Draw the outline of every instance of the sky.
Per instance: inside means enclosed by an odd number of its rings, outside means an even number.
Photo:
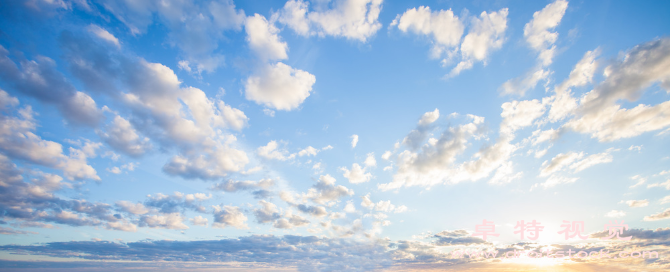
[[[670,39],[670,3],[662,1],[471,1],[295,0],[285,1],[177,0],[30,0],[0,2],[0,271],[500,271],[664,271],[670,268]],[[599,256],[571,256],[581,251]]]

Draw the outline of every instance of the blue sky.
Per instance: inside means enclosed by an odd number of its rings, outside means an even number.
[[[454,258],[453,251],[467,249],[509,250],[546,248],[631,249],[658,250],[660,258],[643,261],[563,260],[531,265],[558,265],[580,271],[597,268],[639,271],[667,270],[670,210],[670,40],[669,5],[653,1],[384,1],[380,0],[258,1],[152,1],[35,0],[0,4],[0,211],[0,269],[87,270],[106,262],[101,271],[124,269],[215,269],[328,271],[351,270],[474,269],[507,268],[528,263]],[[523,239],[513,231],[520,220],[542,222],[539,240]],[[630,228],[621,236],[634,236],[630,241],[605,240],[607,223],[624,221]],[[563,220],[583,222],[585,239],[565,239],[561,232]],[[472,235],[483,220],[493,221],[500,236],[486,239]]]

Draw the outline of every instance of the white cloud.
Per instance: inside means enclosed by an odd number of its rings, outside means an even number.
[[[352,148],[355,148],[358,142],[359,138],[359,136],[355,134],[351,136],[352,139],[351,144]]]
[[[298,152],[298,156],[302,157],[303,156],[316,156],[320,150],[317,149],[312,147],[313,146],[308,146],[307,148],[303,149]]]
[[[249,77],[245,84],[245,98],[274,109],[289,111],[298,108],[309,95],[316,80],[315,76],[305,71],[293,68],[280,62],[273,65],[271,64],[265,65],[261,70],[260,74]]]
[[[275,111],[268,109],[263,109],[263,113],[268,116],[273,117],[275,116]]]
[[[97,25],[92,24],[88,26],[88,31],[89,31],[94,34],[99,38],[104,40],[107,42],[111,43],[117,47],[121,47],[119,41],[114,35],[110,33],[106,30]]]
[[[524,36],[529,44],[534,50],[539,51],[544,66],[551,64],[552,60],[554,47],[553,45],[556,41],[558,37],[558,33],[552,32],[560,23],[569,3],[563,0],[558,0],[548,5],[540,11],[535,12],[533,15],[533,19],[524,26]]]
[[[437,108],[433,111],[424,113],[419,121],[418,125],[421,126],[426,126],[431,124],[437,120],[438,119],[439,119],[440,114],[438,109]]]
[[[351,168],[351,170],[350,170],[345,167],[341,167],[340,170],[344,172],[343,176],[348,179],[350,183],[355,184],[361,183],[369,181],[372,177],[372,173],[366,173],[366,168],[361,168],[360,164],[354,163]]]
[[[649,202],[649,201],[645,199],[646,200],[629,200],[625,202],[629,207],[644,207],[648,206]]]
[[[234,148],[226,144],[216,144],[198,154],[189,154],[188,156],[178,155],[174,156],[164,165],[163,169],[167,174],[176,175],[189,179],[197,178],[202,179],[214,179],[226,176],[229,172],[239,172],[243,170],[244,166],[248,164],[249,160],[245,152]]]
[[[573,113],[573,111],[577,106],[577,100],[572,95],[569,88],[583,86],[592,82],[594,74],[598,65],[596,58],[600,53],[599,49],[586,52],[580,61],[578,62],[570,73],[568,78],[554,88],[555,95],[551,97],[551,107],[548,118],[552,122],[556,122],[561,120]]]
[[[331,201],[338,201],[340,198],[353,195],[354,191],[345,187],[341,185],[335,185],[336,179],[329,175],[321,175],[318,182],[311,188],[309,190],[306,196],[309,199],[318,204],[325,204]]]
[[[208,219],[203,217],[199,215],[195,217],[188,220],[190,221],[192,225],[197,226],[207,226],[208,224]]]
[[[670,110],[670,100],[653,106],[640,104],[630,109],[622,108],[616,103],[620,100],[636,101],[648,87],[655,83],[659,83],[667,87],[670,77],[670,38],[664,38],[639,45],[630,50],[623,59],[605,68],[606,78],[591,91],[582,97],[579,106],[576,110],[578,116],[569,121],[565,126],[577,132],[591,134],[591,138],[596,138],[600,141],[612,141],[636,136],[646,132],[662,129],[670,125],[670,116],[664,113]]]
[[[382,154],[381,158],[385,160],[389,160],[392,154],[392,152],[390,151],[386,151]]]
[[[506,8],[489,13],[485,11],[481,13],[479,17],[473,16],[469,25],[468,33],[461,41],[465,28],[464,23],[450,10],[431,11],[429,7],[421,6],[422,7],[409,9],[402,14],[397,16],[391,24],[404,32],[409,32],[430,37],[432,43],[431,58],[444,58],[442,62],[444,66],[454,58],[460,49],[461,60],[451,71],[447,76],[452,77],[457,75],[464,70],[470,69],[475,62],[486,61],[489,54],[493,51],[501,48],[504,41],[504,34],[506,30],[508,10]]]
[[[364,162],[365,166],[368,167],[376,167],[377,163],[375,157],[374,158],[374,153],[368,153],[365,161]]]
[[[110,170],[109,168],[106,170],[114,174],[120,174],[122,172],[119,167],[112,167]]]
[[[546,80],[550,74],[550,71],[541,68],[537,68],[528,72],[524,76],[517,78],[511,79],[507,81],[502,85],[500,89],[503,94],[509,95],[513,94],[515,95],[524,96],[527,91],[532,89],[536,86],[538,82],[542,80]]]
[[[664,211],[659,213],[648,216],[645,216],[643,220],[646,221],[655,221],[669,219],[670,217],[670,208],[669,208]]]
[[[229,0],[217,1],[175,1],[167,2],[160,0],[149,0],[140,2],[130,1],[118,1],[106,2],[101,6],[127,26],[133,35],[142,35],[154,22],[161,23],[166,28],[168,41],[171,46],[178,47],[197,73],[206,72],[211,73],[223,63],[224,56],[216,53],[219,46],[220,41],[225,39],[224,32],[228,30],[240,30],[246,17],[243,10],[236,10],[233,1]]]
[[[471,26],[460,47],[462,58],[461,62],[450,72],[449,76],[456,76],[463,70],[471,68],[473,63],[477,61],[483,61],[485,62],[490,52],[501,48],[504,41],[504,36],[507,26],[507,21],[508,9],[504,8],[496,12],[487,13],[485,11],[481,13],[479,18],[476,17],[472,18]]]
[[[272,203],[262,200],[261,199],[258,203],[261,205],[261,209],[254,209],[254,214],[256,218],[257,222],[261,224],[271,222],[279,218],[280,216],[279,211],[276,205]]]
[[[370,194],[368,194],[360,198],[362,198],[361,206],[368,209],[382,212],[386,212],[401,213],[407,211],[407,207],[403,205],[397,206],[392,204],[390,200],[384,201],[380,201],[376,203],[370,200]]]
[[[390,200],[386,200],[388,201],[380,201],[373,206],[376,211],[387,212],[401,213],[407,211],[407,207],[403,205],[399,206],[397,206],[393,204],[391,204]]]
[[[608,152],[603,152],[605,153],[594,154],[587,157],[580,161],[578,161],[570,165],[570,169],[573,169],[575,173],[583,170],[595,165],[599,164],[608,163],[613,161],[613,156]]]
[[[117,201],[116,204],[122,211],[135,215],[141,215],[149,213],[149,209],[148,209],[141,203],[134,203],[127,201]]]
[[[283,149],[279,149],[277,141],[271,140],[266,146],[262,146],[257,149],[256,152],[257,155],[263,158],[271,160],[278,160],[283,161],[295,158],[295,154],[289,154],[288,150]]]
[[[55,105],[61,113],[69,122],[79,125],[85,125],[93,127],[100,123],[104,118],[100,109],[98,109],[96,103],[88,94],[78,91],[57,68],[56,62],[47,57],[37,55],[34,60],[22,60],[19,66],[9,58],[9,53],[4,47],[0,45],[0,76],[5,82],[19,91],[36,99],[42,102]]]
[[[168,213],[170,214],[148,215],[142,216],[140,220],[142,226],[147,226],[151,228],[179,229],[181,230],[190,228],[183,223],[185,219],[180,213]]]
[[[604,216],[614,218],[619,218],[624,216],[627,214],[623,211],[613,210],[609,212]]]
[[[364,43],[382,27],[381,23],[377,20],[381,9],[382,0],[337,0],[332,3],[332,8],[318,11],[308,11],[309,7],[309,3],[301,0],[289,0],[285,5],[278,13],[274,15],[278,21],[288,26],[300,35],[307,36],[311,35],[343,37],[349,39],[358,40]]]
[[[284,216],[286,218],[281,218],[276,221],[273,225],[273,227],[281,229],[291,229],[296,227],[300,227],[309,225],[310,221],[296,214],[293,214],[289,209]]]
[[[549,141],[553,141],[559,138],[561,131],[559,130],[551,129],[545,130],[543,131],[538,129],[532,133],[532,145],[537,145],[541,143]]]
[[[119,151],[134,157],[140,156],[144,154],[152,148],[152,146],[148,137],[141,138],[137,132],[129,121],[117,115],[112,122],[106,129],[106,131],[97,130],[97,134],[101,137],[101,139],[115,149]]]
[[[10,116],[0,115],[0,150],[10,157],[53,168],[62,170],[67,178],[71,180],[91,179],[96,180],[100,180],[95,169],[91,166],[87,164],[87,157],[95,157],[94,150],[101,145],[89,145],[87,152],[73,148],[69,148],[69,156],[63,155],[63,149],[61,144],[43,139],[34,133],[37,127],[37,124],[33,117],[34,114],[30,106],[18,110],[18,116]],[[0,90],[3,96],[9,97],[4,91]]]
[[[493,176],[489,181],[489,184],[500,185],[507,184],[513,181],[522,177],[524,172],[514,172],[512,161],[507,161],[509,162],[504,163],[498,168]]]
[[[246,225],[247,217],[244,215],[239,207],[229,206],[224,206],[222,207],[217,205],[212,207],[214,208],[214,223],[211,225],[215,228],[234,227],[238,229],[248,229],[248,226]]]
[[[533,89],[539,81],[547,80],[552,71],[543,69],[552,63],[556,48],[554,44],[558,37],[558,33],[552,32],[559,24],[567,8],[568,2],[563,0],[557,0],[541,10],[534,13],[533,19],[526,24],[524,28],[524,36],[532,49],[538,52],[538,64],[524,75],[507,81],[500,87],[501,93],[507,95],[515,95],[524,96],[527,91]],[[566,103],[570,102],[565,99],[559,96],[560,101]]]
[[[501,106],[503,110],[501,116],[503,120],[500,126],[500,130],[502,133],[511,134],[518,129],[532,125],[532,122],[543,115],[545,111],[545,104],[537,100],[526,100],[524,101],[520,101],[506,102]]]
[[[563,153],[557,155],[549,161],[545,161],[542,165],[543,167],[540,172],[541,177],[547,176],[555,172],[559,171],[565,167],[566,167],[584,156],[583,152],[578,153],[576,152],[569,152]]]
[[[630,188],[634,188],[643,184],[647,181],[647,179],[638,175],[636,175],[630,178],[633,180],[637,180],[638,182],[635,184],[629,187]]]
[[[450,10],[431,11],[430,7],[420,6],[422,7],[409,9],[402,14],[397,16],[391,24],[391,26],[397,26],[402,32],[411,32],[422,35],[430,36],[433,44],[430,55],[434,58],[439,58],[443,55],[459,45],[464,31],[464,25],[456,15]]]
[[[247,40],[252,50],[263,60],[279,60],[288,58],[287,52],[288,48],[287,43],[281,41],[278,35],[279,31],[275,26],[270,23],[261,15],[256,14],[253,16],[248,17],[245,21],[245,30],[247,34]]]
[[[576,182],[579,178],[569,178],[561,176],[556,175],[552,175],[543,183],[539,183],[532,186],[531,190],[535,188],[536,187],[541,186],[545,189],[553,187],[559,185],[564,184],[568,184]]]
[[[354,203],[350,201],[348,201],[343,210],[344,212],[348,213],[352,213],[356,212],[356,209]]]

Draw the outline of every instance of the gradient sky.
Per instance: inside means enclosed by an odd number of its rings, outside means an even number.
[[[29,0],[0,2],[0,271],[230,270],[315,271],[428,270],[432,269],[493,271],[501,269],[563,271],[649,271],[670,269],[670,80],[670,3],[663,1],[415,1],[347,0],[233,1]],[[453,250],[534,250],[539,249],[656,250],[660,259],[626,259],[494,260],[454,257]],[[521,220],[539,222],[544,228],[535,241],[514,233]],[[564,239],[562,222],[583,222],[585,239]],[[630,241],[606,240],[608,222],[628,225],[622,236],[633,236]],[[498,237],[471,236],[483,220],[494,222]]]

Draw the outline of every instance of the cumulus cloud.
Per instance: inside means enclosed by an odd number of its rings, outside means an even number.
[[[247,40],[252,50],[263,60],[279,60],[288,58],[287,52],[288,48],[287,43],[281,41],[278,35],[279,30],[275,26],[271,24],[261,15],[256,14],[253,16],[248,17],[245,21],[245,30],[247,34]]]
[[[378,19],[381,8],[382,0],[338,0],[332,2],[332,6],[327,9],[309,11],[309,2],[298,0],[289,0],[279,12],[274,15],[279,22],[286,25],[298,34],[304,36],[312,36],[310,35],[342,37],[353,40],[365,42],[379,30],[382,26]]]
[[[159,63],[152,63],[143,59],[110,52],[89,39],[64,32],[59,38],[73,74],[92,89],[102,91],[130,109],[130,117],[126,119],[141,136],[135,141],[127,141],[134,137],[123,139],[112,134],[114,127],[121,132],[129,132],[129,126],[117,118],[107,130],[99,133],[115,148],[137,154],[147,146],[144,138],[149,138],[151,143],[158,143],[162,150],[176,150],[180,153],[172,157],[163,167],[166,173],[187,178],[200,178],[209,179],[224,176],[230,172],[242,171],[248,160],[245,153],[235,147],[235,137],[228,134],[226,130],[240,130],[247,126],[248,119],[242,111],[234,108],[217,98],[210,98],[200,89],[183,85],[172,69]]]
[[[298,156],[302,157],[303,156],[316,156],[320,150],[317,149],[311,146],[306,147],[308,148],[302,149],[302,150],[298,152]]]
[[[589,156],[585,158],[570,165],[570,169],[574,169],[574,172],[579,172],[583,170],[598,164],[608,163],[613,161],[613,156],[608,152],[602,152],[604,153],[594,154]]]
[[[33,116],[35,114],[30,106],[27,106],[18,110],[17,116],[7,116],[3,114],[0,115],[0,150],[8,156],[14,158],[23,160],[32,163],[62,170],[67,178],[73,180],[89,179],[100,180],[95,169],[87,163],[87,157],[95,157],[94,151],[100,145],[88,146],[88,153],[78,149],[70,147],[68,157],[63,152],[62,144],[43,139],[35,133],[38,126]],[[18,106],[11,97],[2,90],[0,90],[1,96],[7,97],[8,101]]]
[[[355,148],[357,145],[359,138],[359,136],[355,134],[350,137],[352,139],[351,144],[352,148]]]
[[[63,181],[63,177],[53,174],[43,173],[39,171],[30,171],[25,173],[21,170],[4,155],[0,153],[0,211],[4,216],[3,221],[13,220],[30,227],[54,227],[50,223],[54,223],[72,226],[95,226],[124,231],[136,231],[136,226],[120,216],[114,216],[111,205],[103,203],[94,203],[76,199],[65,199],[58,197],[56,193],[64,188],[73,187],[68,183]]]
[[[134,203],[127,201],[119,201],[115,203],[118,206],[120,210],[128,213],[136,215],[141,215],[146,214],[150,211],[141,203]]]
[[[544,66],[551,64],[555,48],[554,44],[558,37],[558,33],[553,31],[560,23],[567,8],[569,2],[562,0],[558,0],[549,4],[541,10],[534,13],[533,15],[533,19],[524,26],[524,36],[531,48],[540,52],[540,57]]]
[[[576,161],[584,156],[583,152],[578,153],[576,152],[568,152],[566,153],[562,153],[557,155],[550,160],[543,162],[543,167],[540,172],[541,177],[547,176],[564,168]]]
[[[226,176],[231,172],[238,172],[242,171],[249,160],[245,152],[226,145],[217,144],[210,150],[204,151],[200,154],[189,154],[188,156],[178,155],[174,156],[164,165],[163,169],[166,173],[183,177],[187,179],[193,179],[197,178],[205,180],[220,178]]]
[[[258,181],[245,180],[247,181],[240,181],[228,180],[224,182],[218,183],[211,187],[212,190],[217,190],[234,193],[240,191],[251,191],[255,198],[267,198],[272,194],[267,190],[271,187],[275,185],[275,181],[272,179],[262,179]]]
[[[527,91],[533,89],[540,81],[549,79],[548,78],[552,71],[543,69],[551,64],[556,50],[555,43],[558,37],[558,33],[553,31],[560,23],[568,6],[568,2],[564,0],[558,0],[549,4],[541,10],[533,13],[533,19],[526,24],[524,28],[524,36],[530,47],[538,53],[538,64],[524,75],[517,78],[511,79],[505,82],[500,88],[501,94],[524,96]]]
[[[537,100],[526,100],[524,101],[520,101],[506,102],[501,106],[503,110],[501,116],[503,120],[500,126],[501,133],[510,134],[519,129],[532,125],[534,121],[543,115],[545,111],[545,104]]]
[[[616,210],[612,210],[606,214],[604,215],[607,217],[614,218],[618,218],[623,217],[627,214],[623,211]]]
[[[460,48],[462,59],[450,72],[449,76],[456,76],[461,72],[472,67],[474,62],[485,61],[490,53],[502,47],[504,40],[504,36],[507,26],[507,21],[508,9],[504,8],[496,12],[487,13],[486,10],[480,14],[479,18],[473,17],[468,34],[464,38]]]
[[[572,114],[577,105],[577,100],[573,96],[569,88],[583,86],[592,82],[597,65],[596,57],[600,54],[600,49],[588,51],[576,65],[570,73],[568,78],[554,88],[554,95],[550,98],[551,102],[551,107],[548,118],[552,122],[556,122],[561,120]]]
[[[79,91],[68,81],[62,73],[57,70],[55,61],[45,56],[37,56],[35,60],[23,60],[17,65],[13,60],[9,58],[9,53],[4,47],[0,46],[0,77],[6,82],[16,89],[45,103],[55,105],[66,119],[74,124],[91,126],[95,126],[101,122],[104,117],[101,110],[97,108],[96,102],[87,94]]]
[[[331,201],[337,201],[341,198],[353,195],[354,191],[345,187],[341,185],[335,185],[336,179],[329,175],[321,175],[317,183],[313,187],[309,189],[306,195],[307,198],[318,204],[325,204]]]
[[[105,29],[97,25],[92,24],[86,29],[92,33],[99,38],[116,46],[116,47],[120,47],[121,46],[119,41],[114,35],[110,33]]]
[[[281,62],[274,64],[268,64],[263,66],[258,74],[251,76],[246,80],[245,87],[245,98],[273,109],[289,111],[298,108],[310,94],[312,87],[316,81],[315,76],[303,70],[293,68]]]
[[[402,32],[411,32],[422,35],[430,36],[432,40],[433,46],[431,50],[431,57],[438,58],[451,49],[459,45],[464,31],[464,26],[460,19],[450,10],[431,11],[430,7],[420,6],[422,7],[409,9],[402,14],[397,16],[391,24],[391,26],[397,26]]]
[[[283,218],[278,219],[273,225],[273,227],[280,229],[292,229],[297,227],[301,227],[309,225],[310,221],[296,214],[294,214],[289,211],[288,211]]]
[[[606,67],[605,72],[606,78],[591,91],[582,97],[576,112],[577,116],[569,121],[565,126],[577,132],[589,134],[600,141],[612,141],[620,139],[633,137],[649,131],[659,130],[670,125],[670,119],[667,114],[670,105],[668,101],[653,106],[640,104],[630,109],[621,108],[617,102],[621,100],[636,101],[648,87],[655,83],[659,83],[666,88],[670,77],[670,38],[663,38],[636,46],[627,53],[624,58]]]
[[[201,216],[196,216],[196,217],[189,219],[190,223],[195,226],[207,226],[208,224],[208,219]]]
[[[152,228],[177,229],[180,230],[184,229],[188,229],[189,227],[183,223],[186,219],[179,213],[168,213],[170,214],[148,215],[142,216],[140,220],[140,226],[144,226]]]
[[[670,208],[662,212],[655,214],[647,216],[645,216],[643,220],[646,221],[655,221],[669,219],[670,217]]]
[[[273,140],[266,145],[258,148],[257,147],[256,154],[262,158],[270,160],[278,160],[283,161],[295,158],[295,154],[289,154],[288,150],[283,149],[279,149],[277,141]]]
[[[414,150],[418,149],[423,143],[428,135],[430,131],[433,127],[432,125],[439,117],[439,110],[435,109],[434,111],[424,113],[418,123],[417,127],[413,130],[403,139],[401,143],[409,147]]]
[[[187,58],[187,62],[193,64],[193,71],[198,73],[205,72],[214,72],[223,62],[224,56],[216,53],[221,40],[225,39],[224,32],[230,30],[240,30],[246,18],[244,11],[236,9],[232,0],[217,1],[187,2],[173,2],[167,3],[157,0],[151,0],[137,3],[118,1],[106,2],[102,7],[108,11],[127,27],[133,35],[137,36],[145,33],[148,27],[154,23],[159,23],[166,27],[169,44],[180,49],[181,53]]]
[[[645,199],[646,200],[629,200],[625,202],[629,207],[644,207],[648,206],[649,202],[649,201]]]
[[[280,218],[281,216],[277,207],[275,204],[262,200],[258,202],[262,208],[254,209],[253,213],[256,218],[257,222],[261,224],[265,223],[272,222]]]
[[[401,15],[397,15],[391,24],[391,27],[395,26],[403,32],[412,32],[419,35],[428,36],[432,42],[431,57],[436,58],[443,58],[442,63],[446,65],[460,52],[461,59],[448,75],[450,77],[456,76],[463,71],[471,68],[475,62],[485,62],[491,52],[501,48],[504,41],[504,36],[507,26],[508,9],[504,8],[490,13],[484,11],[478,17],[474,16],[470,19],[468,34],[462,39],[465,29],[465,23],[450,10],[431,11],[430,7],[420,6],[422,7],[409,9]]]
[[[448,128],[433,144],[425,145],[417,152],[406,150],[400,153],[396,162],[398,169],[391,183],[384,184],[380,184],[379,188],[383,190],[397,189],[403,186],[409,186],[418,185],[429,186],[440,183],[449,179],[453,172],[453,164],[457,155],[461,153],[467,146],[467,139],[480,132],[480,126],[484,119],[480,117],[472,116],[473,122],[461,126]]]
[[[142,138],[133,127],[129,121],[117,115],[109,126],[104,131],[100,130],[97,132],[101,139],[111,146],[112,148],[130,156],[137,157],[144,154],[152,148],[149,138],[146,137]]]
[[[392,204],[390,200],[384,201],[380,201],[375,203],[370,199],[370,195],[369,193],[361,197],[362,201],[361,206],[368,209],[382,212],[386,212],[401,213],[407,211],[408,208],[404,205],[397,206]]]
[[[539,81],[547,79],[550,74],[550,71],[540,68],[536,68],[536,69],[529,71],[524,76],[512,79],[507,81],[502,85],[500,89],[503,94],[515,94],[520,96],[524,96],[527,91],[535,87]]]
[[[368,153],[364,162],[364,165],[367,167],[376,167],[377,164],[374,153]]]
[[[372,177],[371,173],[366,172],[366,168],[362,168],[358,163],[353,163],[351,169],[347,169],[346,167],[341,167],[340,170],[343,171],[343,176],[348,179],[350,183],[355,184],[356,184],[369,181]]]
[[[216,205],[211,207],[214,208],[214,222],[212,225],[213,227],[218,228],[233,227],[239,229],[248,229],[248,226],[246,224],[247,218],[239,207],[231,206],[222,206]]]

